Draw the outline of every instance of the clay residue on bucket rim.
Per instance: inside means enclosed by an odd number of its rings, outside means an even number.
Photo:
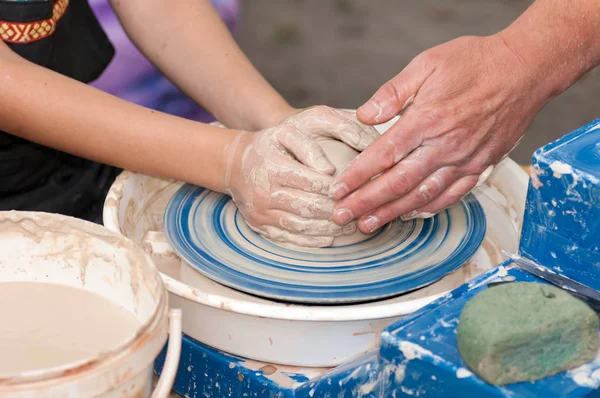
[[[93,256],[87,251],[93,246],[97,246],[98,241],[102,241],[122,253],[127,257],[132,275],[136,277],[131,279],[131,287],[134,294],[138,294],[141,279],[145,280],[153,294],[158,293],[162,284],[158,271],[146,253],[126,238],[98,225],[92,223],[66,216],[42,213],[8,211],[10,212],[0,212],[0,237],[15,234],[24,238],[33,240],[38,244],[42,244],[41,250],[47,249],[42,256],[48,258],[52,257],[75,258],[81,267],[81,277],[82,285],[85,285],[85,276],[87,265],[92,258],[101,258],[105,261],[110,262],[114,260],[112,256],[103,254],[100,250],[94,250]],[[54,251],[61,246],[65,248],[61,251]]]
[[[80,279],[81,286],[85,287],[88,263],[92,260],[101,260],[114,263],[116,258],[109,254],[104,255],[100,249],[104,246],[109,246],[120,256],[127,259],[129,270],[129,280],[134,300],[139,301],[140,288],[144,280],[144,294],[150,294],[156,298],[154,309],[140,327],[136,335],[119,347],[89,359],[77,366],[66,369],[57,368],[48,372],[27,374],[17,377],[0,379],[0,392],[18,390],[31,383],[54,383],[57,378],[72,377],[76,378],[110,361],[120,361],[124,355],[130,355],[152,340],[151,336],[158,337],[157,333],[166,336],[166,325],[160,326],[157,322],[164,322],[168,308],[166,290],[163,285],[157,270],[147,254],[129,240],[98,225],[66,216],[42,213],[28,212],[4,211],[0,213],[0,239],[23,239],[31,241],[36,250],[35,255],[58,265],[78,264],[82,275]],[[9,252],[5,252],[4,260],[0,260],[0,267],[10,271],[11,264]],[[92,255],[86,249],[91,246],[97,248]],[[156,348],[156,355],[162,346],[160,342]],[[58,263],[52,261],[54,256]],[[63,246],[62,251],[56,248]],[[142,343],[136,342],[142,338]]]

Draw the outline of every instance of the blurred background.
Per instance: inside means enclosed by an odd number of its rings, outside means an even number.
[[[288,0],[211,0],[235,35],[241,47],[256,66],[292,105],[299,107],[321,104],[337,107],[356,108],[369,98],[379,86],[399,72],[412,58],[428,48],[463,35],[486,35],[499,31],[518,17],[532,2],[522,0]],[[565,93],[547,105],[535,120],[525,137],[510,156],[519,163],[528,164],[535,149],[600,116],[600,68],[591,72]],[[148,72],[134,94],[123,91],[124,96],[152,107],[200,120],[207,120],[211,118],[193,105],[156,72]],[[118,39],[116,45],[121,57],[134,52],[109,15],[110,11],[102,6],[107,0],[92,0],[103,22],[107,26],[112,40]],[[137,65],[121,58],[128,71],[121,70],[113,65],[97,84],[110,90],[109,83],[131,72],[130,65]],[[158,99],[148,100],[158,93]],[[197,38],[201,41],[210,38]]]

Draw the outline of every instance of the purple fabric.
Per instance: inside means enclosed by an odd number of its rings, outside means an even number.
[[[107,0],[88,0],[91,6],[108,36],[115,47],[116,54],[113,60],[101,77],[92,84],[95,87],[131,102],[153,109],[194,120],[205,122],[212,122],[215,118],[182,93],[147,60],[128,39]],[[238,15],[238,0],[211,0],[211,2],[231,31],[235,32]]]

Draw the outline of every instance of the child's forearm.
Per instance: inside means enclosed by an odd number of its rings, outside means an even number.
[[[225,153],[227,145],[233,141],[238,131],[222,129],[172,116],[135,105],[26,61],[11,51],[4,43],[0,43],[0,130],[66,152],[96,161],[139,172],[181,180],[223,192],[223,178],[227,161]]]
[[[293,110],[252,65],[239,48],[229,32],[208,0],[180,0],[176,2],[160,0],[129,0],[125,1],[111,0],[112,5],[128,35],[140,50],[166,75],[189,96],[207,109],[221,121],[232,128],[251,130],[258,130],[275,125],[289,115]]]

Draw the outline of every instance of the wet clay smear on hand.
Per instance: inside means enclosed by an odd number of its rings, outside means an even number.
[[[581,365],[594,359],[598,350],[599,337],[598,333],[599,321],[597,314],[584,303],[561,289],[547,284],[516,282],[496,286],[479,293],[466,304],[460,316],[457,334],[459,352],[469,368],[484,380],[495,385],[502,385],[524,381],[534,381]]]

